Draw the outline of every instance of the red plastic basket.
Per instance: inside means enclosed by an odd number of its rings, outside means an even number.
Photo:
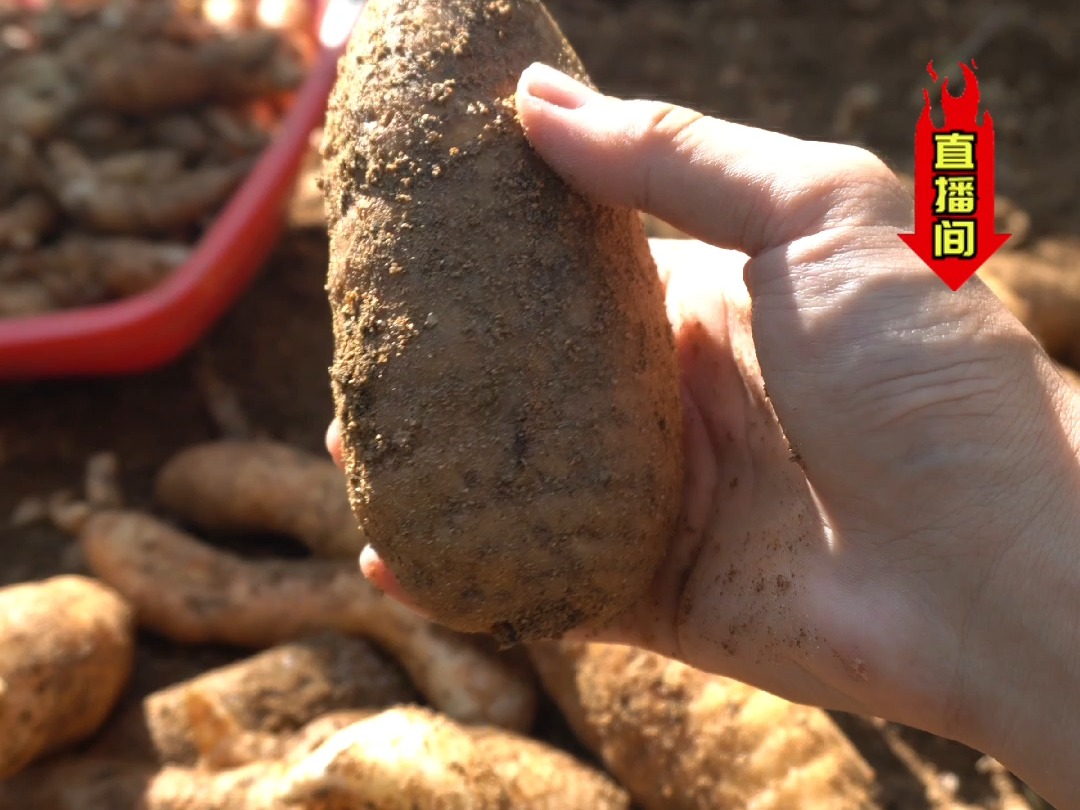
[[[353,23],[365,0],[331,0],[315,14],[321,48],[271,144],[267,147],[252,170],[198,242],[188,260],[155,288],[121,301],[34,316],[0,319],[0,380],[34,379],[135,373],[159,367],[177,358],[197,342],[237,299],[259,273],[282,231],[285,206],[313,130],[322,122],[328,97],[336,77],[337,63]]]

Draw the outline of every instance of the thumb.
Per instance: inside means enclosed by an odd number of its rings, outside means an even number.
[[[909,223],[912,203],[885,164],[866,150],[844,145],[813,142],[723,121],[666,102],[622,100],[604,95],[545,65],[535,64],[524,70],[517,88],[517,111],[530,143],[550,165],[583,194],[611,205],[646,211],[705,242],[754,255],[836,225],[896,224],[898,231]]]

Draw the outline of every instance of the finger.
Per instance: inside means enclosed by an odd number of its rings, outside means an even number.
[[[359,560],[361,572],[370,583],[385,595],[420,615],[430,619],[430,615],[418,607],[403,590],[395,576],[383,562],[372,546],[366,545],[362,551]]]
[[[906,227],[913,206],[891,171],[869,152],[854,147],[806,141],[712,118],[671,104],[638,100],[626,101],[602,95],[552,68],[537,64],[523,71],[517,90],[517,109],[528,139],[545,160],[583,193],[609,204],[646,211],[701,240],[754,255],[834,225],[895,220],[899,228]]]
[[[344,469],[342,454],[341,426],[339,419],[334,419],[330,424],[327,430],[325,438],[325,445],[333,461],[339,468]]]

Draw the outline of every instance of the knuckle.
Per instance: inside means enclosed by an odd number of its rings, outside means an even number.
[[[681,151],[693,141],[695,125],[704,118],[704,114],[669,103],[651,102],[644,126],[644,140],[649,147]]]
[[[634,195],[636,207],[643,210],[651,210],[656,196],[654,168],[672,155],[682,157],[693,151],[697,142],[697,127],[706,116],[691,110],[667,102],[641,102],[640,128],[635,137],[643,158],[638,162],[641,168],[636,184],[637,188]]]
[[[816,169],[809,174],[804,192],[822,202],[829,218],[836,218],[848,224],[856,224],[864,220],[873,223],[904,219],[909,213],[911,202],[899,178],[883,160],[869,150],[856,146],[840,144],[818,144],[814,158]]]
[[[824,155],[820,165],[832,167],[827,175],[820,181],[832,185],[834,190],[858,193],[865,190],[880,191],[882,187],[899,183],[894,173],[878,156],[863,148],[846,145],[832,144],[824,148],[831,154]]]

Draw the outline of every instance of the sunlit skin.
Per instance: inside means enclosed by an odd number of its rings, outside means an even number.
[[[611,627],[584,637],[642,646],[802,702],[888,718],[962,741],[995,756],[1061,808],[1078,807],[1074,763],[1080,759],[1080,551],[1074,538],[1080,523],[1080,410],[1076,397],[1028,332],[977,279],[951,293],[896,236],[911,229],[912,203],[891,171],[869,153],[852,147],[808,142],[724,122],[658,102],[621,100],[595,93],[550,69],[535,65],[524,73],[516,95],[519,113],[532,146],[571,184],[598,201],[650,212],[702,241],[653,241],[681,362],[688,470],[679,529],[649,592]],[[408,603],[392,574],[369,547],[360,558],[364,575],[386,593]],[[326,445],[341,464],[340,436],[331,425]]]

